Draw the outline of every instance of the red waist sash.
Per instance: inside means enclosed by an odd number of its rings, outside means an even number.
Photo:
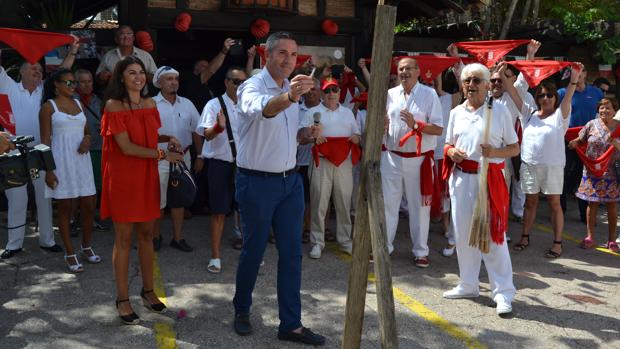
[[[351,156],[352,164],[356,165],[361,158],[361,149],[358,144],[354,144],[349,141],[349,137],[326,137],[327,142],[320,144],[315,144],[312,148],[312,153],[315,164],[318,168],[321,155],[337,167],[348,158],[350,152]]]
[[[433,169],[434,157],[434,151],[432,150],[419,154],[412,152],[404,152],[389,150],[391,152],[399,156],[406,158],[410,158],[424,156],[424,158],[420,170],[420,185],[422,206],[427,206],[431,205],[433,199],[434,185],[433,181],[434,177]],[[388,149],[382,144],[382,151],[387,151]]]

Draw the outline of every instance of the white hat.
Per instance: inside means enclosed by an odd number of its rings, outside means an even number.
[[[162,66],[157,69],[157,70],[154,75],[153,80],[153,85],[157,88],[161,88],[159,84],[159,80],[161,76],[168,74],[174,74],[178,76],[179,72],[173,68],[169,66]]]
[[[615,120],[620,121],[620,111],[619,109],[613,118]]]

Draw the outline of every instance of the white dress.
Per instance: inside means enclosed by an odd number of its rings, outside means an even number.
[[[56,167],[55,174],[58,180],[58,184],[56,188],[52,189],[46,186],[46,198],[64,199],[81,197],[95,195],[96,191],[94,183],[93,170],[89,152],[82,154],[78,153],[79,144],[83,141],[86,118],[83,109],[79,114],[73,115],[59,111],[54,101],[49,100],[54,110],[51,116],[51,147]],[[82,108],[80,104],[76,99],[76,103]]]

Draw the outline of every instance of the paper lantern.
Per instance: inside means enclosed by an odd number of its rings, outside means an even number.
[[[257,19],[251,24],[250,29],[250,31],[253,36],[257,39],[261,39],[265,37],[269,34],[270,29],[270,25],[268,21],[263,19]]]
[[[333,36],[337,34],[339,29],[338,24],[334,21],[330,19],[326,19],[322,22],[321,26],[324,33],[328,35]]]
[[[187,32],[191,24],[192,18],[190,14],[186,12],[182,12],[176,17],[175,24],[175,29],[180,32]]]
[[[135,37],[137,45],[142,49],[148,52],[150,52],[154,49],[154,45],[150,34],[146,31],[139,31],[135,33]]]

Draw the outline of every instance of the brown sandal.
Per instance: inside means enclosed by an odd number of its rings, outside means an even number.
[[[513,250],[519,252],[524,250],[528,247],[530,243],[529,234],[525,235],[524,233],[521,237],[521,242],[518,243],[513,246]],[[524,239],[528,240],[526,244],[522,243],[523,239]]]
[[[551,249],[550,249],[546,252],[545,257],[548,258],[553,259],[558,258],[561,256],[562,252],[561,250],[559,253],[554,251]],[[562,245],[562,241],[555,241],[554,239],[553,244],[559,244],[561,247]]]

